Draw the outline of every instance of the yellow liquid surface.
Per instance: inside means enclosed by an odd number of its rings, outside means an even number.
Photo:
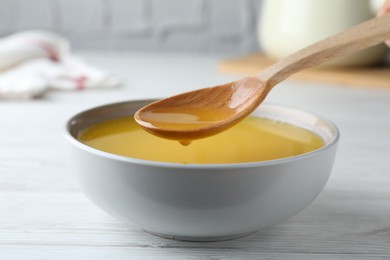
[[[188,146],[181,145],[176,141],[168,140],[151,135],[145,131],[131,118],[126,117],[99,123],[85,130],[78,138],[83,143],[99,150],[128,157],[154,161],[182,163],[205,164],[236,163],[262,161],[294,156],[314,150],[324,145],[323,140],[315,133],[292,125],[258,117],[249,117],[233,127],[217,135],[207,138],[194,141]]]

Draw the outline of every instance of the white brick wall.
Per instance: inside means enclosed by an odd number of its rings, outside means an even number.
[[[257,49],[256,30],[257,19],[261,0],[0,0],[0,36],[4,36],[14,32],[31,29],[46,29],[58,32],[69,38],[75,48],[84,49],[88,48],[109,50],[113,49],[187,51],[244,53],[252,51]]]

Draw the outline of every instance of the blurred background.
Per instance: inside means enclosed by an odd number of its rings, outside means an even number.
[[[70,40],[73,49],[122,50],[173,51],[212,52],[219,52],[236,54],[252,52],[258,49],[256,29],[261,0],[119,0],[0,0],[0,37],[21,31],[35,29],[43,29],[58,32]]]

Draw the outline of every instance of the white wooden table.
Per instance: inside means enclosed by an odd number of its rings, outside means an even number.
[[[73,114],[90,107],[111,102],[142,98],[161,97],[197,88],[230,81],[236,77],[217,74],[216,67],[218,58],[206,55],[176,54],[114,54],[83,53],[84,57],[91,62],[116,73],[126,81],[126,85],[119,89],[76,92],[51,92],[42,99],[31,101],[0,101],[0,259],[188,259],[390,259],[390,91],[314,84],[283,83],[272,91],[266,102],[295,106],[321,115],[335,122],[340,129],[342,135],[333,172],[325,189],[310,206],[297,215],[282,223],[237,240],[211,243],[180,242],[156,237],[141,231],[135,226],[121,222],[105,214],[89,202],[80,192],[72,176],[68,171],[66,158],[63,148],[63,130],[65,121]]]

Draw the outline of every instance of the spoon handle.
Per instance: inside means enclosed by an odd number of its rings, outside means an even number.
[[[267,85],[268,90],[291,75],[307,68],[321,64],[338,57],[364,49],[380,43],[390,38],[390,14],[387,14],[380,17],[377,17],[357,25],[351,28],[341,32],[300,50],[280,60],[266,69],[258,76],[261,81]]]

